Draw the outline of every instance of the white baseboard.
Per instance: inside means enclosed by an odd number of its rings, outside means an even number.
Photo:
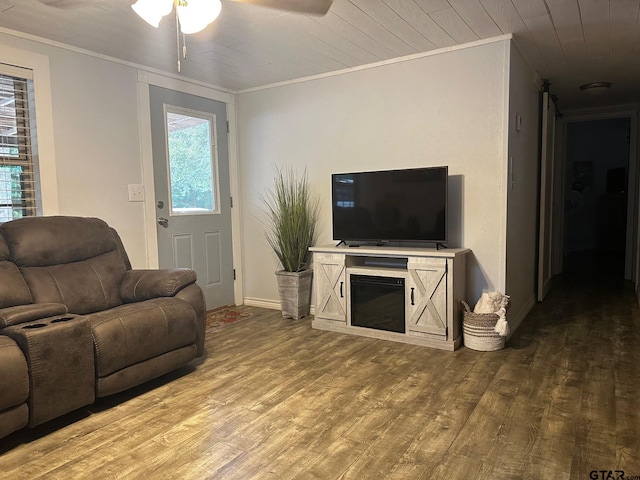
[[[508,310],[507,317],[509,325],[510,333],[506,340],[510,339],[536,304],[536,299],[535,295],[532,295],[519,312],[514,313]]]
[[[280,302],[272,300],[256,298],[248,297],[244,297],[244,301],[243,304],[245,305],[276,310],[281,310],[281,306]]]
[[[244,297],[244,305],[257,307],[270,309],[275,310],[281,310],[281,306],[280,302],[275,300],[265,299],[250,297]],[[313,315],[315,314],[315,310],[314,305],[310,305],[310,314]]]

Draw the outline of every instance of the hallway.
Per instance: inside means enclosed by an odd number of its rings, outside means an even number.
[[[575,474],[593,470],[624,470],[625,475],[640,475],[640,408],[640,311],[631,283],[611,277],[590,275],[580,268],[575,274],[558,277],[545,302],[536,306],[507,344],[508,348],[532,351],[531,367],[536,363],[541,370],[536,389],[546,391],[549,399],[547,413],[557,417],[558,422],[546,421],[539,426],[547,432],[536,432],[546,439],[550,465],[554,459],[573,458],[569,478],[586,478]],[[546,369],[537,361],[548,357],[549,362]]]

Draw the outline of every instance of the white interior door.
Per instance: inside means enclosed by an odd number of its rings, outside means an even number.
[[[226,104],[217,101],[154,86],[150,86],[150,102],[154,181],[156,204],[159,264],[160,268],[192,268],[197,272],[198,282],[204,292],[207,310],[234,303],[231,217]]]
[[[553,273],[553,222],[554,158],[555,124],[556,111],[554,103],[550,99],[549,92],[543,92],[542,113],[542,135],[540,181],[540,213],[539,236],[538,269],[538,301],[542,302],[549,290]]]

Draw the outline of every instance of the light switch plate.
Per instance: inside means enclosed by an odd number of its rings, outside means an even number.
[[[128,196],[130,202],[139,202],[144,201],[144,186],[141,184],[128,184]]]

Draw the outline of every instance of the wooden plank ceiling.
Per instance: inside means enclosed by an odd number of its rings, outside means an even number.
[[[182,75],[233,91],[241,91],[261,86],[353,67],[511,33],[528,61],[541,77],[549,79],[563,109],[638,102],[640,98],[640,0],[336,0],[326,17],[313,17],[224,0],[221,16],[204,31],[187,38],[188,58],[182,62]],[[144,23],[130,8],[131,0],[76,0],[67,8],[54,8],[36,0],[0,0],[0,27],[5,33],[20,32],[176,74],[176,39],[174,17],[166,17],[157,30]],[[578,85],[594,81],[610,81],[614,85],[605,95],[583,95]]]

